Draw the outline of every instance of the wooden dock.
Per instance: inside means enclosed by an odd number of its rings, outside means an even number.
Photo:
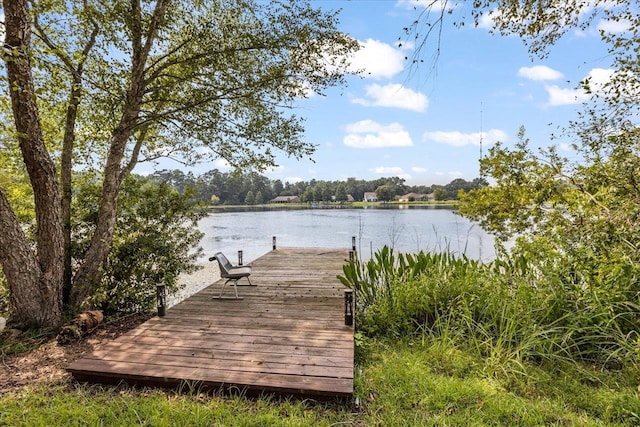
[[[120,382],[169,387],[185,386],[256,394],[262,392],[310,397],[350,397],[353,392],[354,343],[352,326],[344,326],[344,287],[337,279],[348,256],[348,250],[284,248],[272,251],[252,262],[251,282],[257,286],[237,286],[241,300],[216,300],[211,297],[218,295],[224,280],[220,280],[168,310],[165,317],[154,317],[142,325],[72,364],[68,369],[76,379],[82,381],[115,383]],[[233,286],[226,285],[225,295],[233,295]]]

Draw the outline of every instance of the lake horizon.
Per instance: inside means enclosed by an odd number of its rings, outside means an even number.
[[[234,263],[239,250],[243,252],[243,262],[248,263],[272,250],[272,239],[275,235],[278,247],[319,247],[352,249],[352,238],[356,237],[356,249],[362,259],[368,259],[378,250],[386,245],[397,252],[416,253],[421,251],[440,252],[449,252],[482,261],[492,261],[495,257],[495,239],[477,224],[457,214],[454,206],[439,204],[390,204],[358,207],[334,205],[317,207],[262,206],[258,207],[247,206],[217,207],[199,222],[198,227],[204,234],[201,243],[206,258],[221,250]]]

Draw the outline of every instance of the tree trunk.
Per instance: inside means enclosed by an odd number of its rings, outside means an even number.
[[[81,93],[81,82],[79,76],[74,76],[72,80],[70,97],[66,114],[65,129],[61,159],[60,183],[61,185],[61,200],[64,240],[63,293],[63,303],[69,303],[72,284],[71,228],[72,177],[72,166],[73,150],[75,138],[75,125]]]
[[[58,181],[55,165],[45,147],[36,100],[29,56],[30,52],[31,24],[27,0],[4,0],[5,28],[4,54],[14,119],[21,151],[34,193],[37,226],[36,235],[37,256],[33,254],[23,233],[7,200],[4,194],[0,194],[0,221],[2,237],[0,241],[0,258],[9,284],[14,318],[18,320],[45,326],[58,327],[61,323],[62,317],[63,237],[61,208]]]
[[[63,285],[63,304],[69,304],[72,282],[71,230],[72,177],[73,155],[75,137],[75,128],[79,106],[82,95],[84,65],[95,44],[100,28],[97,22],[91,18],[93,29],[83,48],[82,54],[75,65],[73,59],[69,56],[50,39],[45,29],[40,25],[37,14],[34,14],[34,25],[40,38],[50,50],[55,53],[64,65],[70,76],[70,92],[66,112],[60,169],[61,202],[64,238],[64,262]]]
[[[117,213],[117,201],[120,185],[120,165],[123,149],[119,154],[112,145],[107,161],[101,195],[101,200],[96,227],[88,250],[79,269],[76,273],[71,294],[71,304],[75,307],[81,309],[91,308],[87,298],[92,295],[100,284],[102,276],[102,267],[107,259],[112,243]]]
[[[39,284],[41,273],[33,252],[21,227],[3,192],[0,190],[0,262],[9,285],[10,297],[14,321],[45,325],[57,324],[56,314],[47,310],[43,310],[40,294]]]
[[[108,257],[111,247],[117,215],[117,203],[121,183],[125,176],[121,165],[128,140],[132,135],[139,116],[139,107],[142,98],[138,91],[135,91],[135,97],[125,105],[131,107],[124,111],[120,122],[113,134],[105,168],[101,196],[101,201],[98,213],[96,228],[92,237],[91,242],[83,261],[73,280],[73,288],[71,294],[71,303],[74,307],[82,309],[92,308],[86,299],[92,295],[99,285],[102,277],[102,268]]]
[[[110,147],[104,171],[101,199],[96,228],[84,260],[74,277],[71,295],[71,305],[81,309],[91,308],[87,298],[92,295],[100,284],[102,277],[102,268],[105,264],[111,248],[117,214],[117,203],[121,182],[136,164],[133,158],[127,168],[121,167],[126,147],[137,126],[146,84],[144,77],[146,63],[157,36],[157,32],[166,11],[168,0],[157,0],[151,20],[145,34],[143,29],[140,0],[131,0],[131,19],[130,28],[132,40],[132,52],[131,75],[126,94],[122,116],[112,135]]]

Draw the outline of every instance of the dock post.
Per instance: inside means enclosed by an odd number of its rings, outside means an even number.
[[[353,326],[353,290],[345,290],[344,296],[345,300],[345,325],[349,326]]]
[[[355,252],[356,250],[356,236],[352,236],[352,251]]]
[[[157,314],[161,317],[166,315],[166,290],[165,285],[156,285],[157,305]]]
[[[276,250],[276,236],[273,236],[272,239],[272,249],[275,250]]]
[[[242,250],[238,250],[238,265],[241,266],[243,265],[243,252]]]
[[[354,255],[354,251],[352,250],[350,251],[349,252],[349,261],[353,262],[355,258]]]

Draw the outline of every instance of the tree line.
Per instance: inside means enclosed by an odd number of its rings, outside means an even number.
[[[445,185],[407,185],[404,179],[399,177],[386,177],[368,181],[351,177],[344,181],[335,181],[315,180],[283,183],[279,178],[274,180],[255,172],[242,173],[232,172],[222,172],[216,169],[197,175],[191,172],[174,169],[157,171],[150,177],[160,182],[169,184],[181,193],[191,189],[194,200],[200,202],[227,205],[253,205],[266,203],[279,196],[297,196],[302,203],[319,202],[347,202],[350,196],[356,201],[362,201],[366,192],[375,192],[379,201],[391,201],[395,198],[409,193],[432,194],[435,200],[457,200],[460,189],[466,192],[488,185],[485,179],[479,178],[469,181],[458,178]]]

